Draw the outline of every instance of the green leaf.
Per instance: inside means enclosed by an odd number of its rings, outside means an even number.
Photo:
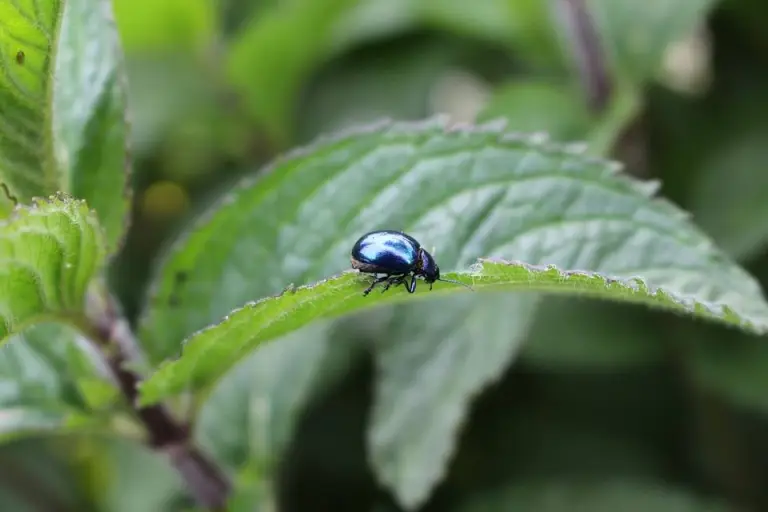
[[[334,24],[359,0],[311,0],[279,5],[269,12],[253,18],[238,36],[228,52],[227,67],[229,79],[242,96],[249,115],[264,129],[274,142],[281,146],[291,141],[294,129],[294,117],[299,113],[292,110],[304,81],[312,70],[330,52],[330,40]]]
[[[62,197],[51,197],[48,201],[36,200],[33,206],[16,208],[12,217],[0,224],[0,258],[3,262],[3,270],[0,274],[0,288],[4,293],[0,300],[0,342],[31,324],[48,319],[78,320],[83,311],[86,289],[103,262],[105,254],[103,237],[94,214],[88,208],[85,202]]]
[[[97,212],[110,251],[117,250],[126,229],[130,204],[128,181],[130,174],[127,146],[128,132],[126,117],[126,86],[120,46],[111,11],[111,2],[107,0],[66,0],[62,10],[53,69],[53,82],[49,84],[51,97],[50,113],[53,154],[49,161],[54,162],[60,179],[60,189],[86,201]]]
[[[547,132],[554,140],[565,141],[580,139],[588,132],[592,120],[585,101],[579,91],[573,87],[551,81],[529,79],[511,82],[499,87],[478,117],[478,121],[483,122],[503,117],[507,121],[509,129],[522,132]]]
[[[206,49],[206,45],[213,44],[219,25],[218,12],[214,3],[209,0],[166,0],[162,2],[156,2],[152,0],[114,0],[115,15],[123,46],[128,54],[183,50],[191,52],[200,52]]]
[[[110,18],[111,3],[107,0],[90,1],[84,0],[51,1],[41,3],[24,0],[0,4],[0,17],[5,28],[0,35],[0,177],[21,203],[28,203],[35,197],[62,191],[87,200],[97,211],[111,249],[116,247],[124,232],[129,204],[126,183],[128,173],[124,89],[117,34]]]
[[[187,388],[200,389],[217,380],[243,356],[263,342],[288,333],[319,319],[334,318],[381,304],[411,301],[453,293],[469,293],[466,288],[437,282],[433,292],[423,286],[412,295],[401,288],[378,296],[364,297],[361,292],[369,280],[355,271],[348,271],[339,276],[249,304],[227,316],[221,323],[198,332],[185,342],[182,358],[164,363],[141,387],[142,404],[149,405]],[[736,267],[718,269],[741,283],[707,283],[702,279],[698,293],[685,295],[649,286],[639,278],[624,280],[582,271],[562,271],[553,266],[537,267],[498,260],[481,260],[472,274],[447,274],[447,278],[470,284],[478,291],[518,291],[560,293],[635,303],[716,321],[759,333],[768,332],[768,307],[756,283]]]
[[[408,509],[414,509],[423,503],[429,492],[442,478],[453,452],[455,439],[466,420],[466,410],[477,393],[502,375],[519,350],[533,316],[537,302],[520,295],[489,294],[478,299],[468,294],[463,297],[430,301],[420,306],[418,315],[407,315],[409,306],[404,305],[394,311],[392,326],[381,339],[376,351],[377,375],[374,404],[368,438],[370,458],[381,481],[396,492],[400,502]]]
[[[691,378],[695,384],[701,388],[717,394],[738,406],[759,411],[764,413],[768,413],[768,398],[764,392],[768,383],[768,344],[765,337],[748,337],[739,333],[725,332],[721,329],[691,328],[684,337],[691,340],[685,361]]]
[[[724,512],[731,509],[716,501],[700,498],[681,489],[672,488],[662,483],[614,480],[580,483],[553,480],[544,482],[525,482],[506,489],[482,494],[469,500],[456,509],[460,512],[477,512],[501,510],[534,510],[538,512],[613,512],[619,510],[623,512],[646,512],[652,510],[656,512]]]
[[[695,180],[689,180],[690,207],[697,221],[725,250],[739,258],[748,258],[755,255],[768,244],[768,230],[764,221],[768,215],[768,180],[759,168],[768,156],[768,126],[750,133],[742,134],[720,143],[721,147],[703,163]]]
[[[323,369],[329,359],[340,355],[342,351],[331,351],[332,340],[324,334],[331,325],[325,324],[311,333],[318,341],[308,343],[306,332],[299,331],[274,344],[270,344],[253,353],[225,376],[212,392],[201,409],[196,423],[196,436],[200,443],[220,461],[234,469],[241,468],[248,464],[257,465],[262,478],[274,472],[282,454],[293,434],[293,430],[306,401],[318,390]]]
[[[92,410],[80,386],[82,380],[96,381],[100,379],[92,360],[77,343],[75,332],[57,324],[45,323],[30,328],[12,338],[0,348],[0,404],[0,439],[4,442],[22,435],[27,435],[49,430],[59,431],[67,426],[69,420],[72,416],[97,418],[98,413]],[[80,427],[88,427],[88,423],[80,423]]]
[[[597,24],[603,40],[603,48],[611,58],[615,68],[621,77],[637,84],[641,84],[654,79],[659,71],[664,53],[670,45],[686,37],[703,22],[711,7],[716,4],[716,0],[657,0],[651,4],[627,0],[588,0],[588,4]]]
[[[670,203],[649,198],[654,188],[617,175],[614,165],[539,140],[507,134],[497,125],[450,131],[440,122],[382,124],[347,133],[292,154],[276,163],[272,171],[259,180],[248,180],[173,247],[159,274],[142,325],[142,337],[158,345],[148,346],[155,356],[172,356],[180,340],[254,297],[267,296],[293,282],[304,283],[347,267],[349,249],[360,234],[374,228],[398,227],[413,233],[428,248],[440,244],[436,257],[445,270],[469,265],[479,255],[515,257],[530,263],[553,263],[562,268],[594,269],[616,277],[642,276],[653,286],[662,286],[677,296],[652,295],[654,288],[612,295],[623,286],[611,284],[608,297],[656,301],[665,306],[762,328],[766,308],[756,283],[725,257]],[[291,331],[317,318],[328,318],[403,296],[396,291],[377,298],[360,298],[360,284],[353,273],[246,307],[217,328],[199,333],[185,344],[183,358],[165,366],[144,385],[145,401],[150,402],[186,389],[205,389],[260,342]],[[512,274],[489,278],[504,289],[521,289],[514,280],[536,275],[534,290],[558,276],[556,271],[501,266]],[[602,290],[603,283],[584,276],[584,286]],[[572,281],[546,289],[570,289]],[[458,288],[437,283],[436,290]],[[726,302],[735,309],[721,309],[719,302]],[[484,264],[484,273],[499,266]],[[235,326],[244,331],[225,332]],[[217,344],[223,335],[228,343]]]

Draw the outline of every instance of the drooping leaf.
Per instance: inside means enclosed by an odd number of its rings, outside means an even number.
[[[117,246],[123,235],[129,204],[126,184],[129,166],[127,158],[124,88],[120,51],[114,25],[111,21],[111,3],[107,0],[92,1],[82,0],[54,1],[45,2],[3,2],[0,9],[4,29],[0,33],[0,177],[21,203],[29,203],[32,198],[62,191],[87,200],[97,211],[111,250]]]
[[[241,94],[248,113],[280,147],[290,141],[294,131],[294,116],[299,114],[291,109],[297,100],[301,85],[315,66],[328,55],[333,25],[359,0],[314,0],[298,2],[290,5],[277,5],[269,12],[255,17],[242,30],[230,49],[227,61],[227,71],[232,83]]]
[[[3,268],[0,274],[0,290],[4,291],[0,298],[0,342],[34,323],[53,318],[78,320],[83,311],[85,292],[92,279],[103,263],[105,252],[103,236],[95,216],[84,202],[64,197],[52,197],[48,200],[37,200],[31,207],[18,207],[10,218],[0,223],[0,258],[3,262]]]
[[[324,335],[330,325],[326,324],[311,333],[318,338],[316,343],[307,343],[307,334],[300,331],[278,343],[270,344],[255,352],[242,362],[217,385],[201,409],[196,427],[196,437],[217,459],[235,469],[243,468],[247,463],[256,464],[262,472],[273,471],[291,437],[300,412],[310,396],[321,385],[321,370],[326,359],[342,354],[330,350],[332,341]]]
[[[661,512],[724,512],[731,509],[716,500],[701,498],[683,489],[672,488],[662,483],[638,481],[600,481],[599,482],[577,483],[562,481],[525,482],[509,488],[487,493],[471,498],[456,510],[463,512],[480,512],[496,510],[534,510],[542,512],[609,512],[619,510],[630,512],[643,512],[651,510]]]
[[[453,453],[454,441],[466,419],[466,410],[477,393],[490,383],[501,376],[518,351],[532,319],[537,302],[520,295],[488,294],[478,300],[466,293],[460,300],[434,300],[419,306],[419,315],[408,315],[406,310],[413,305],[404,305],[396,309],[392,324],[380,341],[376,351],[377,382],[368,440],[371,461],[377,469],[379,477],[389,488],[396,489],[401,502],[412,509],[422,503],[430,491],[441,479]]]
[[[74,331],[57,324],[46,323],[34,326],[13,337],[0,348],[0,440],[5,441],[24,435],[69,428],[69,419],[92,417],[97,422],[99,414],[91,405],[81,386],[83,381],[100,381],[108,385],[76,341]],[[94,425],[80,421],[77,426],[84,428]]]

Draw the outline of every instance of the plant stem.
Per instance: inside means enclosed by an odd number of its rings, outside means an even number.
[[[184,481],[190,493],[199,505],[214,510],[223,510],[231,492],[231,485],[227,477],[217,464],[198,449],[191,440],[189,426],[175,419],[167,408],[161,404],[145,407],[137,407],[137,386],[141,378],[136,372],[127,368],[126,363],[133,360],[138,352],[138,344],[128,323],[120,312],[114,299],[103,289],[95,287],[89,292],[87,304],[88,320],[85,331],[100,350],[112,373],[121,392],[148,433],[147,444],[153,449],[167,456]]]
[[[585,0],[557,0],[556,7],[556,12],[565,29],[567,46],[572,53],[587,97],[588,104],[594,112],[601,113],[609,103],[613,92],[613,85],[598,32]]]

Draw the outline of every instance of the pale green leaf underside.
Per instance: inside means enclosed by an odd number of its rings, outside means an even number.
[[[368,281],[355,271],[348,271],[339,276],[311,285],[288,290],[280,295],[249,304],[229,315],[219,324],[198,332],[185,342],[181,359],[164,363],[141,387],[141,402],[146,406],[189,388],[200,389],[219,378],[240,359],[259,344],[285,334],[317,320],[333,318],[386,303],[393,303],[461,292],[470,293],[465,287],[437,282],[433,291],[422,285],[413,296],[401,288],[382,294],[374,293],[365,298],[361,293]],[[694,296],[688,296],[648,287],[641,278],[622,280],[587,272],[561,271],[554,267],[537,267],[524,264],[482,259],[471,274],[452,274],[448,277],[472,285],[477,291],[521,291],[571,294],[643,304],[737,326],[753,332],[766,332],[768,328],[768,307],[756,289],[753,293],[734,291],[730,305],[716,303]]]
[[[0,258],[3,264],[0,270],[0,341],[19,331],[26,326],[46,319],[76,316],[82,313],[87,286],[100,267],[104,256],[104,242],[95,216],[84,202],[62,197],[52,197],[47,200],[37,200],[31,207],[18,207],[9,219],[0,224]]]
[[[49,103],[51,111],[50,118],[55,164],[61,183],[59,189],[85,200],[97,213],[110,250],[115,250],[124,234],[130,203],[128,180],[130,168],[127,145],[128,131],[126,116],[126,79],[124,75],[122,53],[112,13],[112,2],[108,0],[66,0],[63,6],[53,69],[54,76]]]
[[[76,332],[61,324],[46,323],[36,325],[13,337],[0,347],[0,412],[0,441],[5,441],[51,429],[58,430],[67,426],[67,421],[74,416],[97,418],[90,408],[81,386],[84,381],[89,382],[99,380],[99,376],[89,356],[75,338]],[[79,423],[78,427],[85,428],[87,423]]]

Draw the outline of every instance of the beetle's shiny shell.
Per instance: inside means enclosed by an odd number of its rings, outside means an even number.
[[[419,260],[420,244],[412,237],[402,232],[386,230],[371,232],[361,237],[355,244],[351,252],[352,267],[364,272],[371,273],[398,274],[406,274],[414,271]]]

